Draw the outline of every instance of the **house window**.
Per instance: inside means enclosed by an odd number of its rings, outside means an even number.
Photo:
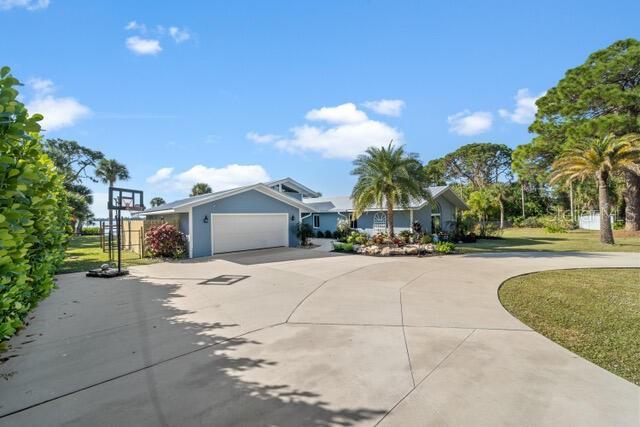
[[[313,227],[315,228],[319,228],[320,226],[320,218],[318,214],[313,214]]]
[[[350,221],[350,228],[355,229],[359,228],[358,227],[357,217],[356,217],[352,214],[351,213],[349,217]]]
[[[373,221],[373,228],[374,232],[378,233],[383,232],[386,230],[387,224],[387,220],[386,213],[382,212],[377,212],[374,214]]]
[[[431,206],[431,232],[434,234],[439,232],[442,230],[441,217],[441,210],[440,205],[435,201]]]

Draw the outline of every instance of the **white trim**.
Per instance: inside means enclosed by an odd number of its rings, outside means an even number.
[[[272,186],[279,185],[280,190],[283,182],[290,187],[298,187],[298,190],[303,190],[299,193],[308,193],[311,198],[319,197],[321,193],[314,191],[289,177],[265,183],[268,186]]]
[[[268,196],[300,209],[304,209],[306,211],[317,212],[315,209],[291,197],[285,195],[275,190],[268,187],[264,184],[260,183],[213,194],[209,197],[204,197],[194,201],[188,201],[169,210],[149,212],[144,215],[154,215],[160,212],[167,213],[188,212],[188,208],[197,206],[243,193],[248,191],[255,190],[260,192]]]
[[[317,213],[313,213],[312,216],[312,227],[315,229],[319,229],[320,227],[320,215]],[[318,226],[315,225],[316,222],[315,219],[318,218]]]
[[[414,219],[414,210],[412,209],[409,210],[410,214],[410,229],[413,229]]]
[[[177,213],[172,209],[166,209],[168,210],[164,210],[149,212],[147,213],[141,212],[137,215],[141,215],[145,216],[154,215],[170,214]]]

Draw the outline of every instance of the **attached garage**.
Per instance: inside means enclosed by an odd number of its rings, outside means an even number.
[[[308,191],[290,178],[269,183],[253,185],[191,197],[145,210],[146,217],[152,219],[172,218],[177,214],[181,219],[181,229],[187,240],[189,257],[200,257],[229,252],[278,247],[297,247],[299,243],[297,234],[303,213],[315,212],[314,208],[310,208],[301,200],[305,195],[316,196],[318,193]],[[301,192],[294,192],[299,188]]]
[[[289,246],[289,217],[287,213],[228,213],[224,214],[212,213],[211,220],[212,254],[218,254],[228,252]]]

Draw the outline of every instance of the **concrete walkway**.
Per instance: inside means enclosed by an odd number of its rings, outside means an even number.
[[[166,263],[134,268],[134,276],[116,280],[86,279],[81,273],[59,276],[59,288],[32,314],[30,326],[13,339],[0,370],[0,425],[231,425],[308,426],[351,425],[419,426],[432,425],[524,425],[637,426],[640,422],[640,388],[594,365],[537,334],[506,312],[497,299],[497,287],[508,277],[534,271],[563,268],[617,266],[640,267],[640,254],[509,253],[421,258],[378,258],[359,256],[331,256],[319,251],[294,254],[284,262],[282,250],[227,255],[202,262]],[[249,276],[231,285],[205,285],[200,282],[221,275]]]

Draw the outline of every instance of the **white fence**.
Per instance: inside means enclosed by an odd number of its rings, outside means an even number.
[[[592,213],[580,215],[578,218],[578,224],[580,229],[593,230],[600,230],[600,219],[599,212],[590,212]],[[610,215],[610,219],[613,224],[615,219],[615,215]]]

